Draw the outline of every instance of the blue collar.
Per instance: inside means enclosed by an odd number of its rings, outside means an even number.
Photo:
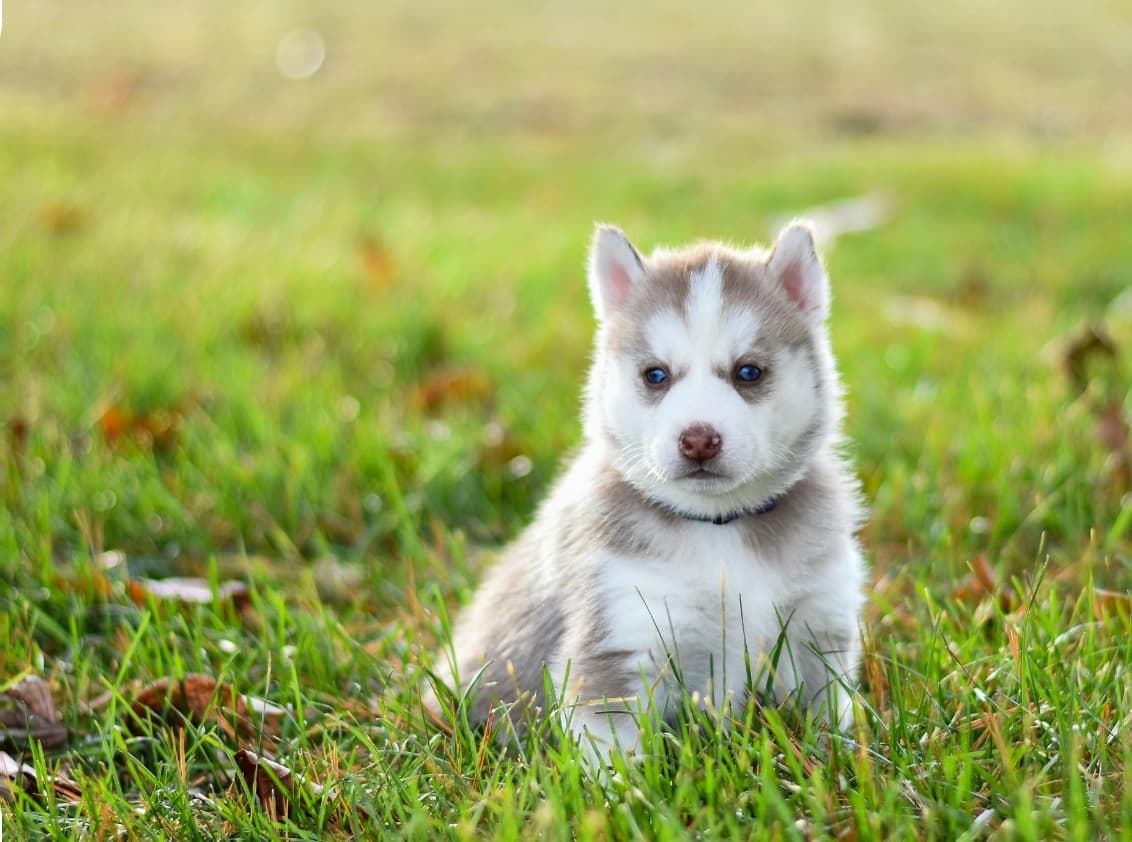
[[[776,495],[757,507],[744,509],[714,517],[702,517],[686,514],[680,514],[686,519],[718,525],[724,525],[748,516],[765,514],[775,509],[779,499]]]

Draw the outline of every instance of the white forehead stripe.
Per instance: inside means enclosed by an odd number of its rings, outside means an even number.
[[[694,331],[698,326],[707,326],[716,322],[719,318],[722,307],[722,275],[717,260],[712,256],[703,269],[690,275],[690,290],[687,305],[687,321]]]
[[[702,348],[710,349],[710,356],[713,362],[726,365],[736,356],[748,348],[758,330],[759,322],[752,311],[742,306],[730,305],[724,300],[722,270],[716,258],[712,256],[702,270],[692,273],[690,280],[691,289],[687,309],[687,322],[690,341]]]
[[[645,334],[651,351],[670,365],[685,367],[728,365],[748,348],[759,331],[759,320],[753,311],[741,306],[728,306],[723,297],[723,281],[720,266],[714,257],[701,270],[691,273],[689,280],[690,291],[683,311],[666,310],[654,315],[645,326]]]

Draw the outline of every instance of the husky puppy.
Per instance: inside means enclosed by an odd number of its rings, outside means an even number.
[[[640,715],[672,717],[679,692],[698,693],[701,701],[725,712],[768,687],[775,701],[793,700],[819,719],[845,728],[853,711],[846,688],[857,672],[864,564],[854,535],[863,517],[856,481],[840,450],[841,393],[826,326],[831,293],[809,227],[796,221],[784,229],[770,251],[704,243],[643,257],[617,227],[597,227],[589,260],[589,289],[599,325],[584,407],[584,441],[527,530],[505,551],[455,625],[453,651],[437,655],[440,679],[466,694],[471,716],[480,722],[501,702],[510,713],[556,713],[592,748],[635,747]],[[544,669],[553,682],[556,698],[544,695]]]

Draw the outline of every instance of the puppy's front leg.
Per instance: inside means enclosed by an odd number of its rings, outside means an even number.
[[[567,718],[565,725],[567,730],[579,744],[586,757],[590,771],[604,775],[610,764],[610,756],[619,752],[630,757],[638,751],[640,731],[637,712],[633,711],[622,701],[611,702],[599,701],[577,701],[563,712]]]
[[[845,688],[852,680],[859,658],[860,645],[855,631],[815,633],[807,629],[806,633],[787,633],[789,653],[782,656],[791,658],[796,685],[801,691],[799,702],[817,719],[842,732],[851,729],[853,722],[852,694]]]

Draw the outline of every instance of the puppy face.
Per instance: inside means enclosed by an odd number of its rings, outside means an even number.
[[[763,504],[790,484],[829,430],[835,388],[824,325],[828,304],[828,283],[807,228],[793,224],[782,233],[771,253],[737,251],[707,243],[681,251],[661,251],[644,260],[617,229],[599,228],[591,254],[590,283],[600,327],[587,407],[588,431],[609,443],[617,469],[645,495],[680,512],[700,517],[714,517]]]

